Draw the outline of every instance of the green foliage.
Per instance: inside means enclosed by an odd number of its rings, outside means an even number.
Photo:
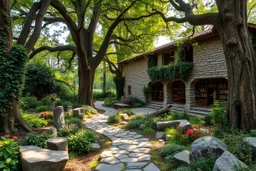
[[[170,142],[176,142],[177,140],[175,139],[179,138],[180,134],[180,132],[174,128],[167,128],[165,129],[165,133],[166,137],[168,134],[170,137]]]
[[[203,125],[205,123],[201,118],[194,116],[190,116],[188,121],[193,125]]]
[[[8,29],[7,26],[3,25],[1,26],[0,27],[0,56],[1,54],[0,63],[0,83],[1,87],[0,96],[0,116],[5,116],[6,114],[6,110],[11,107],[12,103],[9,99],[15,98],[19,98],[21,94],[21,91],[23,87],[24,80],[24,76],[26,69],[27,55],[26,51],[23,47],[17,46],[13,46],[10,52],[6,49],[7,41],[6,42],[6,37]]]
[[[91,114],[97,114],[97,110],[90,106],[83,106],[85,109],[85,114],[89,115],[88,114],[90,115]]]
[[[19,170],[20,161],[19,152],[19,147],[18,142],[17,142],[12,139],[7,139],[3,137],[2,136],[2,140],[0,140],[0,170],[7,171],[15,171]]]
[[[130,116],[134,114],[131,109],[127,108],[122,108],[124,109],[119,109],[117,112],[117,114],[124,114],[125,113]]]
[[[116,103],[119,101],[117,101],[112,97],[107,97],[109,98],[105,98],[104,102],[104,106],[109,107],[113,107],[115,102]]]
[[[143,115],[141,114],[137,114],[133,116],[133,118],[132,116],[130,120],[126,126],[127,129],[138,129],[140,126],[141,125],[143,124],[145,126],[143,130],[150,129],[150,128],[154,129],[155,127],[156,122],[155,122],[153,118],[147,118]]]
[[[206,125],[212,125],[213,123],[212,124],[213,116],[210,114],[209,114],[204,117],[204,121]]]
[[[252,137],[256,137],[256,130],[251,130],[250,133],[251,138]]]
[[[227,146],[228,151],[235,155],[238,159],[246,163],[247,164],[251,164],[252,160],[252,155],[253,151],[251,147],[245,142],[242,140],[246,137],[248,137],[248,135],[243,133],[239,131],[235,131],[231,133],[225,133],[222,140]]]
[[[190,117],[186,112],[180,113],[174,112],[172,115],[172,120],[179,120],[184,119],[189,120],[190,118]]]
[[[36,109],[36,107],[42,105],[42,102],[37,100],[37,98],[33,96],[24,96],[26,97],[21,97],[20,100],[20,105],[21,109],[26,110],[32,109]],[[49,102],[48,105],[50,104]],[[46,105],[45,103],[44,105]]]
[[[69,119],[66,123],[69,124],[67,125],[74,124],[79,128],[82,128],[83,126],[83,125],[82,121],[78,118],[71,117],[73,118]]]
[[[22,114],[22,115],[24,119],[28,124],[30,126],[34,128],[46,127],[48,125],[48,121],[43,118],[38,118],[40,117],[36,114]]]
[[[134,107],[141,107],[145,105],[143,101],[142,101],[136,97],[131,95],[126,96],[128,97],[122,97],[121,100],[122,103],[128,104]]]
[[[79,131],[79,127],[76,125],[78,124],[70,123],[66,125],[61,128],[58,132],[58,136],[61,137],[66,137],[70,135],[72,135]]]
[[[37,146],[41,148],[47,148],[47,144],[46,142],[50,137],[51,139],[51,135],[48,133],[43,133],[39,135],[39,134],[34,132],[29,134],[22,140],[20,141],[21,145],[32,145]]]
[[[142,90],[144,94],[149,94],[151,91],[152,90],[148,87],[144,86]]]
[[[125,79],[124,77],[116,76],[115,75],[114,80],[116,87],[116,93],[117,99],[121,98],[124,94],[124,90],[122,89],[124,89]]]
[[[89,152],[91,149],[91,143],[95,143],[96,142],[96,138],[95,133],[94,133],[90,131],[84,130],[80,130],[80,131],[74,134],[75,135],[71,134],[72,135],[68,136],[68,146],[70,151],[77,152],[79,154],[83,154]]]
[[[113,124],[120,123],[121,122],[121,118],[119,114],[114,114],[116,115],[112,115],[108,117],[108,122],[109,124]]]
[[[25,85],[23,92],[23,94],[27,95],[31,95],[37,97],[38,99],[42,99],[44,97],[48,94],[50,94],[54,93],[55,87],[54,83],[55,77],[53,72],[52,69],[45,64],[41,63],[32,63],[28,65],[27,70]]]
[[[155,82],[156,81],[161,81],[174,80],[178,78],[180,78],[186,80],[187,80],[188,77],[191,70],[193,66],[193,63],[187,62],[183,62],[179,61],[176,63],[171,63],[171,64],[159,67],[152,67],[148,69],[148,74],[151,80],[151,81]]]
[[[37,112],[43,112],[49,110],[49,105],[41,105],[36,107]]]
[[[93,95],[94,99],[97,100],[106,99],[104,98],[113,97],[114,99],[115,95],[113,92],[104,92],[106,93],[102,92],[94,92]]]
[[[71,102],[60,99],[58,99],[55,104],[57,106],[63,106],[64,110],[67,110],[67,106],[70,106],[72,103]]]
[[[184,150],[185,150],[185,146],[176,144],[175,143],[171,143],[166,145],[162,148],[161,147],[160,153],[159,153],[162,158],[164,158],[168,157],[170,159],[176,154]]]
[[[214,101],[214,102],[211,108],[211,113],[209,113],[213,116],[213,120],[215,124],[224,126],[225,125],[227,124],[226,109],[226,103],[222,102],[224,103],[220,103],[219,101]]]
[[[215,161],[216,160],[215,157],[211,156],[212,157],[204,158],[200,158],[200,159],[196,161],[191,163],[189,167],[191,170],[192,171],[196,171],[200,170],[205,171],[212,171],[213,167],[214,167]]]
[[[149,55],[148,58],[148,69],[155,66],[155,60],[157,59],[154,59],[158,57],[157,56],[151,55]]]

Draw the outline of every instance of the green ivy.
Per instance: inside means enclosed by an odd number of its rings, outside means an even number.
[[[152,67],[148,69],[148,74],[152,82],[159,81],[176,80],[174,79],[180,78],[186,80],[187,80],[190,72],[193,66],[193,63],[187,62],[183,62],[179,61],[176,63],[171,63],[171,64],[159,67]]]
[[[148,58],[148,68],[154,67],[154,64],[156,63],[154,63],[156,56],[152,55],[149,55]]]
[[[125,82],[125,78],[124,77],[116,76],[115,75],[114,80],[116,87],[116,94],[118,99],[122,97],[124,94],[123,95],[123,90]]]
[[[7,42],[6,41],[6,37],[8,29],[7,30],[6,26],[1,26],[0,29],[0,62],[0,86],[1,84],[0,91],[0,116],[6,116],[6,110],[11,107],[12,104],[10,100],[12,98],[17,98],[20,96],[24,81],[24,76],[26,68],[27,56],[26,50],[22,47],[18,46],[13,46],[10,52],[6,49]]]

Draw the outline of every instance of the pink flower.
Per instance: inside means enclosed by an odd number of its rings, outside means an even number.
[[[193,132],[193,130],[189,129],[188,128],[187,132],[190,136]]]

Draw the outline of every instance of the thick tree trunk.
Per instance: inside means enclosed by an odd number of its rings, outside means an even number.
[[[17,101],[19,101],[15,98],[11,98],[9,99],[12,104],[10,108],[8,108],[6,112],[6,116],[0,116],[1,123],[0,128],[1,126],[4,127],[0,129],[1,132],[8,133],[12,133],[14,130],[14,126],[16,122],[17,124],[17,126],[22,128],[27,131],[31,131],[31,129],[25,122],[22,117],[20,113],[19,107]],[[0,2],[0,27],[6,27],[8,30],[6,37],[6,41],[7,43],[6,48],[8,53],[11,50],[12,46],[12,30],[10,18],[10,4],[9,0],[3,0],[1,1]],[[7,58],[9,58],[8,57],[7,53],[6,55],[0,57]],[[3,15],[7,15],[7,19],[5,16]],[[0,33],[0,36],[2,36],[2,33]],[[4,86],[4,85],[0,86],[0,88]]]
[[[106,91],[106,63],[107,62],[103,61],[103,92],[105,95]]]
[[[245,130],[256,129],[256,75],[255,77],[256,69],[255,56],[254,56],[252,47],[251,38],[248,31],[247,22],[246,6],[247,1],[245,0],[238,1],[228,0],[226,1],[219,1],[218,6],[220,13],[220,18],[221,20],[220,25],[217,25],[217,29],[221,38],[222,44],[226,58],[228,74],[229,88],[228,109],[227,113],[228,113],[229,126],[232,128],[240,128]]]

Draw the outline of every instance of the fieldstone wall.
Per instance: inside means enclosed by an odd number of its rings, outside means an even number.
[[[143,101],[145,101],[144,95],[142,90],[144,86],[147,86],[150,81],[147,71],[148,66],[148,62],[147,58],[144,58],[142,59],[130,62],[124,65],[125,86],[125,94],[127,97],[128,93],[128,86],[131,86],[131,95],[136,97]]]

